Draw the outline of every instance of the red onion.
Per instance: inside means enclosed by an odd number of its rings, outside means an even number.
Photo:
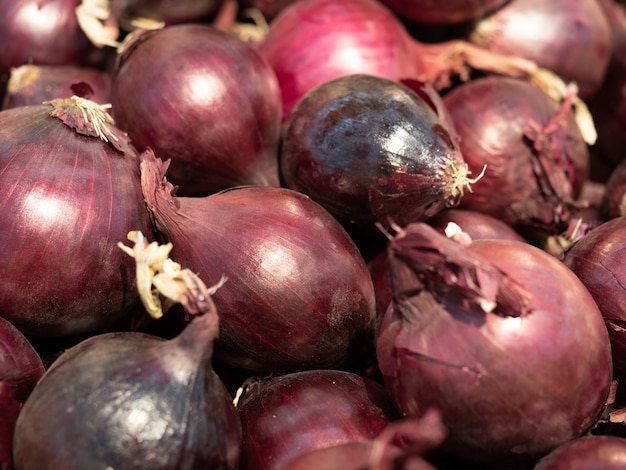
[[[626,256],[626,217],[621,216],[607,221],[589,231],[568,249],[564,257],[563,261],[578,277],[587,288],[595,300],[607,324],[612,347],[614,368],[614,376],[619,385],[626,382]],[[617,393],[622,397],[626,397],[626,386],[618,386]]]
[[[141,167],[144,195],[158,229],[174,246],[174,256],[204,279],[217,280],[224,273],[230,281],[213,296],[222,321],[215,357],[233,366],[260,371],[292,371],[317,368],[343,368],[363,354],[369,354],[375,310],[373,286],[365,263],[355,244],[337,220],[319,205],[301,193],[287,189],[258,186],[237,187],[202,198],[175,196],[172,185],[163,177],[168,166],[146,151]]]
[[[601,205],[601,211],[605,218],[610,219],[623,216],[626,216],[626,157],[621,163],[617,165],[610,175],[606,183],[604,196]]]
[[[113,124],[106,107],[82,98],[57,99],[38,106],[24,106],[0,112],[0,190],[3,196],[0,202],[0,256],[3,260],[0,269],[0,314],[26,334],[48,336],[80,334],[108,327],[123,316],[138,300],[132,274],[133,265],[114,245],[131,230],[138,229],[150,234],[151,227],[142,194],[137,154],[125,135]]]
[[[471,81],[461,85],[445,95],[443,100],[460,138],[460,148],[471,172],[477,173],[486,165],[485,175],[461,201],[460,208],[484,212],[503,221],[518,230],[534,228],[559,233],[576,214],[575,202],[588,176],[589,151],[569,107],[570,101],[560,104],[537,87],[526,81],[507,77],[492,76]]]
[[[337,78],[320,85],[306,94],[294,109],[286,126],[280,155],[282,176],[287,187],[304,193],[323,206],[351,232],[357,231],[374,232],[376,223],[386,223],[390,219],[399,225],[428,218],[446,207],[456,206],[472,182],[459,149],[456,135],[437,92],[429,85],[417,82],[411,82],[412,88],[391,80],[371,75],[356,74]]]
[[[611,26],[597,0],[554,0],[547,2],[540,0],[515,0],[509,2],[498,10],[476,22],[469,34],[469,39],[476,44],[496,52],[530,59],[540,66],[553,71],[568,82],[573,81],[579,88],[581,98],[588,99],[596,93],[603,83],[612,52]]]
[[[508,3],[510,0],[456,0],[444,2],[439,2],[431,0],[383,0],[382,2],[388,6],[405,21],[414,21],[426,23],[447,24],[459,23],[478,19],[490,13]]]
[[[572,440],[559,446],[539,461],[533,470],[571,470],[578,469],[619,470],[623,469],[626,458],[626,438],[607,435],[590,435]]]
[[[536,64],[526,59],[494,53],[465,41],[453,40],[433,44],[417,41],[407,31],[402,22],[381,2],[374,0],[302,0],[289,5],[270,23],[268,31],[257,45],[258,50],[274,69],[279,81],[283,100],[283,121],[287,120],[294,106],[303,95],[314,87],[337,77],[358,73],[380,76],[394,80],[410,79],[433,83],[439,89],[449,87],[457,76],[463,80],[469,79],[471,69],[525,78],[535,77],[539,71]],[[551,77],[552,81],[562,82],[556,77]]]
[[[394,300],[386,314],[377,341],[377,355],[386,388],[401,412],[408,417],[420,416],[426,409],[437,408],[450,434],[442,447],[451,454],[470,460],[502,465],[510,461],[531,461],[549,452],[563,442],[582,435],[592,427],[602,413],[612,382],[611,350],[607,331],[600,311],[583,283],[561,262],[544,251],[523,242],[487,239],[462,244],[440,234],[425,223],[413,223],[389,242],[389,266]]]
[[[434,470],[438,468],[427,462],[428,453],[439,446],[445,438],[446,430],[440,420],[440,415],[435,410],[431,410],[419,419],[403,419],[390,422],[378,436],[371,440],[346,441],[342,443],[305,452],[277,466],[277,470],[316,470],[322,468],[328,470],[360,470],[364,469],[389,470],[393,469],[414,470]]]
[[[451,208],[442,211],[430,218],[426,221],[429,225],[444,235],[450,223],[454,223],[473,240],[483,239],[487,238],[508,240],[525,241],[525,239],[509,225],[505,223],[501,220],[482,212],[471,210],[455,208]]]
[[[0,53],[0,74],[8,74],[10,68],[26,64],[46,64],[51,65],[80,64],[84,63],[92,46],[80,28],[75,15],[75,9],[81,0],[49,0],[45,1],[29,0],[0,0],[2,15],[0,22],[0,44],[5,45]]]
[[[173,183],[180,186],[180,194],[205,195],[239,184],[279,185],[277,155],[281,121],[280,93],[274,72],[250,45],[231,34],[206,25],[184,24],[142,33],[122,50],[113,74],[111,92],[113,115],[119,127],[125,130],[138,148],[151,147],[158,157],[172,160],[168,176]]]
[[[346,442],[375,439],[393,420],[399,419],[399,415],[382,385],[369,379],[350,372],[333,370],[313,370],[287,374],[249,382],[237,404],[243,430],[243,440],[240,470],[262,470],[278,467],[291,459],[309,451],[325,448]]]
[[[170,340],[138,332],[114,332],[95,335],[65,351],[49,368],[26,401],[15,426],[14,457],[17,469],[155,468],[164,469],[197,468],[236,469],[241,445],[241,425],[229,394],[211,367],[214,340],[218,334],[219,318],[211,298],[211,292],[196,275],[168,258],[170,245],[147,244],[141,232],[130,232],[129,237],[136,245],[123,249],[137,260],[138,290],[144,289],[143,281],[147,281],[147,296],[142,299],[155,317],[162,314],[167,302],[180,302],[192,320],[179,335]],[[148,271],[154,276],[143,277]]]
[[[59,98],[69,98],[76,93],[72,90],[72,85],[84,83],[90,87],[88,95],[83,97],[100,104],[107,104],[109,100],[110,78],[109,74],[96,68],[71,65],[57,66],[35,65],[24,65],[12,69],[1,109],[7,109],[20,106],[33,105],[38,105],[46,101]]]
[[[44,365],[39,355],[27,338],[14,326],[0,316],[0,468],[8,470],[12,469],[12,455],[14,426],[22,406],[44,373]]]

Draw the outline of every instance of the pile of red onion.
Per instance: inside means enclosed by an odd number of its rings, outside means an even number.
[[[0,470],[113,468],[318,470],[381,470],[613,468],[625,459],[626,435],[626,117],[622,89],[626,75],[626,3],[618,0],[457,0],[446,2],[423,0],[0,0],[0,103]]]

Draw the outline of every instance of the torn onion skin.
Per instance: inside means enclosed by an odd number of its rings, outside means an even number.
[[[545,455],[561,443],[584,434],[596,423],[607,401],[612,381],[612,361],[608,334],[600,311],[582,282],[561,262],[544,251],[523,242],[485,239],[462,244],[440,234],[423,222],[406,226],[389,244],[390,272],[394,299],[384,317],[377,341],[378,362],[386,387],[400,411],[406,416],[418,416],[430,407],[439,409],[450,434],[442,448],[451,454],[468,460],[487,463],[528,462]]]

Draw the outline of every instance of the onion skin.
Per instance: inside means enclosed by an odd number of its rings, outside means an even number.
[[[548,453],[561,443],[584,434],[599,418],[609,395],[612,378],[611,352],[608,335],[599,309],[582,283],[562,262],[536,247],[515,241],[482,239],[463,245],[442,236],[424,223],[410,225],[390,243],[390,269],[394,299],[384,318],[377,341],[378,360],[386,387],[400,411],[407,417],[418,416],[430,407],[438,409],[450,434],[442,449],[467,460],[501,464],[512,461],[531,461]]]
[[[277,153],[281,127],[280,89],[274,72],[254,48],[234,35],[206,25],[182,24],[142,33],[125,47],[119,55],[112,75],[111,100],[113,115],[119,127],[127,132],[135,145],[142,150],[149,147],[161,158],[172,160],[168,176],[172,182],[180,187],[180,194],[200,196],[210,194],[232,186],[249,184],[279,186]]]
[[[581,98],[589,99],[599,90],[603,83],[612,53],[612,37],[610,24],[597,0],[554,0],[550,2],[539,0],[515,0],[509,2],[501,8],[476,22],[468,36],[471,41],[494,52],[526,58],[532,60],[540,66],[553,71],[567,82],[573,81],[577,84]]]
[[[310,451],[348,442],[370,440],[375,438],[393,421],[400,417],[382,385],[374,381],[350,372],[331,370],[312,370],[276,376],[250,383],[238,402],[237,407],[243,428],[243,441],[240,469],[261,470],[278,467],[293,458]]]
[[[522,242],[527,241],[509,225],[498,219],[482,212],[471,210],[455,208],[450,208],[437,213],[426,221],[430,226],[438,230],[441,234],[445,234],[446,228],[449,223],[454,223],[473,240],[484,239],[494,239],[513,240]]]
[[[342,368],[362,354],[369,354],[372,344],[375,303],[372,282],[360,252],[345,230],[326,210],[303,194],[289,189],[258,186],[235,187],[203,198],[174,196],[172,186],[164,177],[164,163],[146,151],[141,167],[144,195],[159,232],[174,245],[173,256],[208,282],[215,282],[224,274],[230,280],[213,296],[222,321],[220,335],[216,343],[216,357],[226,363],[240,368],[259,371],[289,372],[319,368]]]
[[[8,321],[0,317],[0,468],[9,470],[13,468],[12,463],[13,435],[16,421],[22,406],[45,371],[43,362],[39,355],[27,338],[15,327]]]
[[[0,257],[4,260],[0,268],[0,275],[4,280],[0,288],[0,313],[26,334],[37,336],[66,336],[90,332],[109,327],[127,313],[138,301],[134,276],[134,264],[115,246],[131,230],[139,229],[150,235],[152,230],[141,191],[138,155],[122,132],[109,123],[101,125],[111,131],[106,142],[99,137],[78,133],[95,134],[91,123],[83,121],[82,109],[71,101],[61,100],[42,105],[19,107],[0,112],[0,186],[4,195],[0,203]],[[57,118],[50,114],[63,113]]]
[[[478,19],[490,13],[508,3],[509,0],[459,0],[449,1],[444,3],[431,0],[382,0],[388,6],[405,21],[413,21],[425,23],[442,24],[455,24]]]
[[[626,381],[626,336],[624,328],[626,328],[626,236],[626,217],[622,216],[609,220],[590,230],[566,251],[563,261],[578,277],[587,288],[596,302],[606,322],[611,343],[613,356],[614,376],[620,385]],[[618,385],[617,394],[621,397],[626,397],[626,389]]]
[[[535,229],[559,233],[566,227],[567,221],[575,215],[572,203],[580,193],[589,173],[589,150],[571,113],[541,90],[526,81],[507,77],[491,76],[464,83],[444,96],[443,100],[460,138],[460,148],[471,172],[476,175],[486,165],[485,175],[460,201],[459,208],[484,212],[503,221],[519,231],[523,229]]]
[[[72,90],[72,85],[80,83],[87,83],[91,89],[91,94],[85,97],[99,104],[105,104],[109,102],[110,74],[96,68],[71,65],[56,66],[36,65],[28,64],[12,69],[7,88],[2,104],[2,109],[6,109],[29,105],[39,105],[46,101],[58,98],[68,98],[75,94]]]
[[[377,233],[375,222],[386,225],[390,219],[400,225],[413,221],[426,219],[446,207],[458,205],[467,184],[467,177],[462,176],[466,166],[459,148],[454,128],[449,122],[440,97],[431,85],[411,81],[411,87],[377,76],[357,74],[337,78],[320,85],[306,94],[293,111],[285,129],[281,151],[281,174],[288,187],[306,194],[324,207],[351,232]]]
[[[592,469],[603,470],[618,470],[623,469],[626,458],[626,440],[621,437],[606,435],[590,435],[575,439],[561,445],[538,461],[532,470],[588,470]]]
[[[270,64],[276,73],[282,92],[283,122],[287,120],[293,108],[304,94],[316,86],[336,77],[360,73],[374,75],[397,80],[416,76],[417,65],[412,53],[413,47],[410,37],[389,9],[376,0],[299,0],[282,11],[270,24],[270,28],[256,47],[259,52]],[[325,52],[323,68],[320,65],[320,50]],[[329,27],[323,28],[326,23]]]
[[[241,442],[241,426],[230,397],[224,386],[199,352],[208,347],[200,342],[202,335],[192,330],[200,327],[195,318],[180,335],[169,341],[143,333],[129,332],[106,333],[93,336],[69,349],[52,364],[25,404],[16,426],[14,454],[17,469],[83,469],[87,468],[164,469],[202,468],[233,469],[237,466]],[[191,335],[197,336],[195,345],[188,342]],[[204,338],[204,344],[210,344],[212,338]]]

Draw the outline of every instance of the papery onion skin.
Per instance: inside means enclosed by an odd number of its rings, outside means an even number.
[[[389,9],[376,0],[299,0],[282,11],[271,23],[269,29],[257,46],[257,50],[269,63],[276,73],[282,93],[283,121],[287,120],[293,108],[303,95],[314,87],[337,77],[359,73],[374,75],[396,80],[415,77],[418,65],[412,53],[413,47],[409,36]],[[323,55],[323,64],[319,62]]]
[[[123,23],[131,19],[147,19],[164,22],[169,25],[173,24],[202,22],[203,19],[209,18],[211,14],[215,13],[223,2],[223,0],[114,0],[110,0],[111,17],[116,21],[122,20]]]
[[[117,241],[124,240],[129,230],[141,229],[148,235],[152,230],[141,191],[138,155],[119,130],[114,144],[126,145],[119,150],[99,137],[81,135],[57,118],[50,115],[55,109],[53,104],[13,108],[0,112],[0,186],[3,196],[0,202],[0,256],[3,261],[0,267],[0,315],[9,320],[25,334],[40,336],[67,336],[108,328],[138,302],[133,262],[116,247]],[[79,108],[71,106],[72,111],[65,117],[82,116]]]
[[[42,359],[29,341],[20,331],[4,318],[0,317],[0,468],[8,470],[12,468],[13,433],[16,421],[22,406],[45,371]]]
[[[410,87],[392,80],[372,75],[356,74],[337,78],[320,85],[306,94],[294,109],[286,126],[280,156],[282,177],[288,187],[306,194],[324,207],[352,233],[378,233],[374,223],[388,224],[389,219],[400,225],[413,221],[424,220],[447,207],[457,205],[465,189],[466,182],[461,177],[465,165],[453,126],[449,122],[439,95],[430,85],[413,81]]]
[[[0,22],[0,43],[11,46],[4,47],[0,55],[0,74],[8,74],[10,68],[26,64],[46,64],[50,65],[79,64],[84,63],[88,51],[93,47],[78,25],[74,10],[81,0],[50,0],[43,2],[35,0],[1,0],[0,9],[3,13]]]
[[[306,452],[348,442],[374,439],[393,421],[400,417],[382,385],[372,380],[350,372],[333,370],[313,370],[276,376],[250,383],[238,402],[237,406],[243,429],[243,441],[241,463],[241,470],[261,470],[275,468],[293,458]]]
[[[260,371],[291,372],[305,369],[345,367],[363,354],[370,355],[375,311],[373,286],[365,263],[354,242],[340,224],[326,210],[303,194],[289,189],[258,186],[235,187],[203,198],[172,196],[172,185],[163,178],[163,170],[153,156],[142,163],[142,178],[145,197],[158,229],[174,245],[173,256],[208,282],[216,282],[223,274],[230,280],[213,296],[221,319],[220,336],[216,342],[216,358],[240,368]]]
[[[94,468],[157,469],[204,468],[235,469],[239,457],[241,438],[240,424],[229,394],[215,373],[190,352],[189,346],[172,343],[184,334],[169,342],[159,337],[133,332],[116,332],[93,336],[68,350],[53,363],[25,404],[16,427],[14,456],[17,469],[76,469]],[[194,328],[195,319],[187,328]]]
[[[142,33],[121,51],[113,72],[111,90],[112,113],[119,127],[127,132],[140,151],[150,146],[160,158],[172,160],[168,176],[174,184],[179,185],[179,194],[206,195],[232,186],[248,184],[279,186],[277,153],[281,126],[280,90],[273,70],[254,48],[234,35],[203,24],[181,24]]]
[[[469,460],[502,464],[511,461],[531,461],[544,455],[560,444],[587,432],[600,416],[609,394],[612,378],[611,352],[608,335],[599,309],[581,281],[561,262],[547,253],[526,243],[504,240],[476,240],[466,247],[452,247],[458,243],[443,237],[425,224],[412,224],[390,244],[390,263],[394,300],[385,316],[377,342],[378,361],[388,391],[404,416],[418,416],[431,406],[439,409],[450,435],[442,447],[452,454]],[[437,249],[458,257],[458,263],[449,258],[436,268],[415,268],[421,253],[436,257]],[[473,285],[464,283],[469,277],[480,280],[474,286],[482,296],[496,295],[495,311],[489,313],[486,306],[468,294]],[[427,240],[425,251],[416,250],[411,233],[418,233]],[[496,282],[493,278],[499,271],[503,277]],[[436,278],[449,281],[445,287]]]
[[[89,96],[83,96],[97,103],[104,104],[109,103],[110,74],[96,68],[71,65],[54,66],[26,64],[12,69],[7,85],[7,89],[2,104],[2,109],[7,109],[19,106],[34,105],[39,105],[46,101],[58,98],[68,98],[75,94],[72,89],[72,85],[82,83],[88,84],[91,89]]]
[[[509,2],[498,10],[477,21],[469,34],[469,40],[494,52],[526,58],[532,60],[540,66],[553,71],[567,82],[576,82],[582,99],[588,99],[596,93],[603,83],[612,53],[611,27],[602,9],[596,0],[554,0],[550,2],[539,0],[515,0]]]
[[[486,165],[485,174],[460,201],[459,208],[484,212],[503,221],[516,229],[535,229],[560,232],[575,214],[571,204],[579,195],[589,172],[589,150],[572,115],[544,92],[527,81],[508,77],[490,76],[464,83],[445,95],[443,100],[460,138],[460,148],[472,174],[476,174]]]
[[[445,2],[439,2],[431,0],[383,0],[383,3],[390,7],[401,18],[406,21],[412,21],[437,24],[455,24],[478,19],[490,13],[508,3],[509,0],[457,0]]]
[[[623,470],[626,459],[626,440],[622,437],[607,435],[590,435],[575,439],[561,445],[538,461],[532,470],[587,470],[591,469],[604,470]]]
[[[584,236],[571,246],[565,254],[563,261],[578,277],[587,288],[595,300],[606,322],[612,348],[615,380],[621,385],[626,379],[626,301],[626,217],[622,216],[607,221],[587,232]],[[617,393],[619,397],[626,397],[626,388],[618,386]]]
[[[505,223],[501,220],[479,211],[454,208],[450,208],[442,211],[425,221],[444,235],[449,223],[454,223],[473,240],[488,238],[493,239],[515,240],[522,242],[526,241],[522,236],[509,225]]]

